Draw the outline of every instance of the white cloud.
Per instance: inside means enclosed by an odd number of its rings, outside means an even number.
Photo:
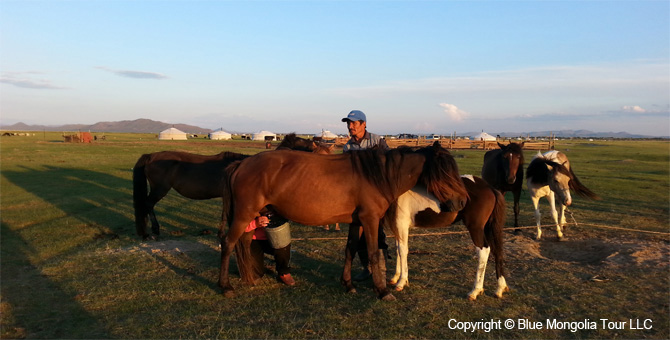
[[[123,77],[139,79],[164,79],[169,78],[162,74],[154,72],[139,71],[129,70],[117,70],[111,69],[104,67],[96,67],[96,68],[110,72]]]
[[[620,109],[625,112],[642,113],[644,113],[648,111],[643,108],[639,106],[635,105],[633,106],[624,106]]]
[[[16,86],[17,87],[32,89],[64,89],[64,87],[57,86],[52,84],[50,80],[46,79],[34,79],[32,75],[41,74],[40,72],[10,72],[8,73],[3,73],[0,77],[0,83],[4,83]]]
[[[456,121],[461,121],[469,116],[469,113],[456,107],[455,105],[446,103],[440,103],[439,106],[443,108],[444,111],[451,120]]]

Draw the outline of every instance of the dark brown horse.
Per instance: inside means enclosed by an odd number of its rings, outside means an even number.
[[[524,159],[523,150],[524,142],[519,144],[511,142],[507,145],[498,143],[500,149],[488,151],[484,156],[484,162],[482,168],[481,175],[483,179],[503,194],[509,191],[513,192],[514,206],[513,204],[514,216],[514,227],[519,228],[518,218],[520,210],[519,205],[523,182],[523,171]]]
[[[209,199],[221,197],[229,182],[224,169],[233,162],[249,157],[249,155],[230,152],[224,152],[214,155],[203,155],[174,151],[164,151],[143,155],[139,158],[133,170],[133,199],[137,234],[145,239],[151,236],[146,232],[147,216],[151,219],[151,231],[157,237],[160,232],[160,226],[156,218],[154,207],[173,188],[184,197],[199,200]],[[298,137],[293,134],[288,134],[277,149],[288,149],[322,153],[330,153],[327,147],[315,144],[314,141]]]
[[[478,259],[478,264],[474,288],[468,295],[469,300],[474,300],[484,291],[483,284],[489,254],[492,250],[495,260],[498,285],[495,295],[500,298],[504,292],[508,290],[504,275],[502,228],[505,222],[506,211],[505,200],[501,193],[479,177],[469,176],[463,176],[463,181],[468,193],[468,200],[464,208],[457,212],[442,212],[438,201],[422,187],[416,187],[400,196],[395,204],[390,207],[384,218],[384,224],[390,228],[395,235],[397,258],[395,276],[388,282],[395,285],[395,289],[399,291],[409,284],[407,259],[408,251],[408,239],[410,227],[429,228],[435,228],[446,227],[461,220],[466,227],[476,248]]]
[[[335,155],[319,155],[286,151],[263,152],[231,166],[230,187],[230,204],[224,207],[221,235],[222,256],[219,284],[226,296],[233,296],[233,289],[229,279],[229,259],[235,245],[249,223],[263,207],[268,207],[287,219],[305,225],[320,225],[339,222],[363,225],[370,262],[373,269],[373,280],[376,292],[380,298],[390,300],[395,299],[386,287],[386,282],[378,266],[377,237],[379,222],[390,205],[402,194],[418,184],[424,185],[447,209],[461,210],[467,198],[467,192],[458,174],[457,166],[452,156],[437,142],[432,146],[417,150],[395,149],[385,152],[378,150],[364,150]],[[351,263],[355,249],[347,247],[345,252],[346,260],[342,281],[351,282]],[[228,232],[223,236],[223,228],[227,218],[230,223]]]

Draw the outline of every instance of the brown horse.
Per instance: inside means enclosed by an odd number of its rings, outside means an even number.
[[[523,171],[524,159],[523,150],[524,142],[519,144],[511,142],[507,145],[498,143],[500,149],[488,151],[484,156],[484,162],[482,168],[481,175],[483,179],[504,195],[507,191],[512,191],[514,202],[513,208],[514,212],[514,227],[519,228],[518,218],[520,211],[519,203],[523,184]]]
[[[285,151],[262,152],[230,167],[230,193],[229,205],[224,205],[223,219],[220,232],[222,252],[219,284],[226,296],[233,296],[233,289],[229,279],[229,259],[235,245],[249,223],[263,207],[268,207],[285,218],[304,225],[320,225],[339,222],[362,225],[366,238],[368,253],[373,272],[375,291],[381,299],[394,300],[393,296],[386,287],[386,282],[378,266],[377,237],[379,222],[388,208],[400,195],[418,184],[424,185],[447,209],[461,210],[467,198],[467,192],[458,175],[457,166],[452,156],[437,142],[432,146],[416,150],[401,148],[384,152],[380,150],[364,150],[336,155],[318,155]],[[346,262],[341,281],[351,283],[351,263],[355,249],[347,247],[345,251]],[[223,230],[226,220],[230,221],[229,231],[223,236]]]
[[[174,151],[164,151],[143,155],[139,158],[133,169],[133,199],[137,234],[145,239],[152,237],[146,232],[147,216],[151,219],[151,229],[154,236],[159,236],[160,228],[153,207],[173,188],[184,197],[199,200],[209,199],[221,197],[229,182],[224,169],[233,162],[249,157],[249,155],[230,152],[224,152],[214,155],[203,155]],[[277,149],[288,149],[306,151],[318,153],[330,153],[328,146],[316,145],[313,140],[304,139],[289,133],[284,139]],[[151,190],[148,190],[147,180]]]
[[[468,200],[464,208],[457,212],[441,212],[440,203],[422,187],[416,187],[400,196],[395,204],[390,207],[384,218],[384,224],[389,227],[395,235],[397,258],[395,276],[388,282],[395,285],[396,291],[400,291],[409,284],[407,259],[408,253],[408,239],[410,227],[428,228],[445,227],[459,221],[463,221],[476,248],[478,259],[478,264],[474,288],[468,295],[469,300],[474,300],[484,291],[483,284],[489,254],[492,250],[495,258],[498,287],[495,293],[496,297],[501,297],[504,292],[508,290],[504,275],[502,228],[505,222],[506,209],[504,198],[501,193],[479,177],[469,176],[463,176],[463,181],[468,193]]]

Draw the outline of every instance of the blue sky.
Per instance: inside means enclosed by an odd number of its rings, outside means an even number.
[[[220,1],[1,1],[0,6],[0,122],[54,125],[147,118],[170,123],[183,123],[238,132],[260,131],[316,133],[324,129],[343,134],[347,129],[340,120],[353,108],[367,113],[369,131],[385,134],[402,133],[528,132],[544,130],[587,129],[599,132],[620,131],[658,136],[670,136],[670,1]]]

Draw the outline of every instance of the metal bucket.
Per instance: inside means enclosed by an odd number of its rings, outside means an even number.
[[[291,237],[289,223],[287,222],[277,227],[271,228],[267,228],[265,229],[267,237],[271,244],[274,249],[279,249],[283,248],[287,246],[291,243]]]

